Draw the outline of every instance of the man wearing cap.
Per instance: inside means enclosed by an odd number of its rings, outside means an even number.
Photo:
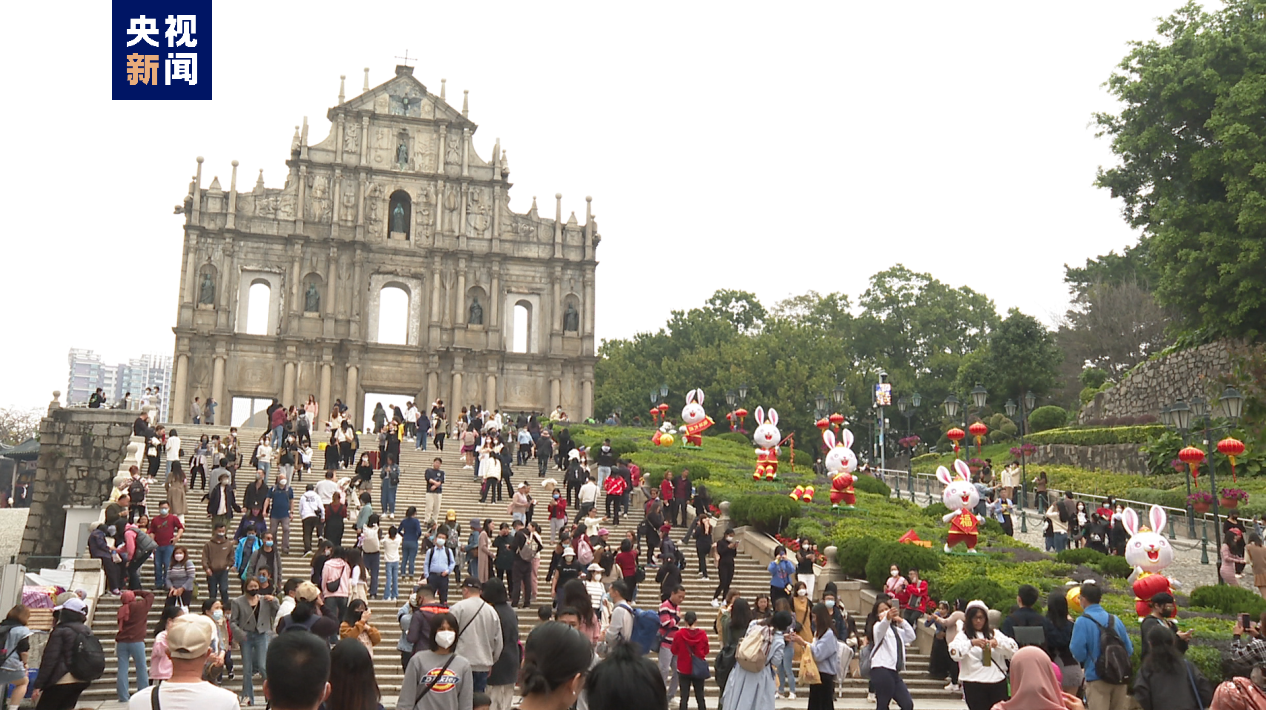
[[[187,614],[170,620],[166,635],[167,653],[172,663],[172,675],[159,687],[151,686],[137,692],[128,702],[128,710],[150,710],[158,707],[164,710],[236,710],[239,706],[238,697],[233,693],[203,680],[204,666],[211,655],[214,632],[214,623],[203,615]],[[151,693],[159,693],[156,699],[151,697]]]
[[[508,508],[513,521],[520,523],[526,523],[527,513],[531,503],[529,493],[530,487],[528,483],[524,482],[519,484],[518,489],[514,494]]]
[[[504,642],[500,617],[492,606],[481,598],[481,584],[476,577],[467,577],[462,586],[463,600],[454,605],[450,610],[458,622],[458,627],[462,630],[457,641],[455,653],[469,661],[472,669],[474,692],[486,692],[490,669],[503,650]]]
[[[320,589],[310,581],[303,581],[295,590],[295,603],[293,611],[289,615],[280,617],[277,627],[279,633],[300,629],[305,629],[324,639],[338,636],[340,621],[336,618],[323,616]]]
[[[547,467],[549,462],[553,456],[554,450],[554,442],[547,430],[542,430],[539,437],[536,441],[534,448],[538,466],[538,477],[544,477],[546,473]]]
[[[1149,651],[1148,634],[1153,627],[1160,625],[1167,627],[1176,637],[1176,645],[1179,652],[1185,654],[1188,648],[1191,631],[1178,631],[1177,624],[1172,620],[1176,615],[1177,611],[1175,598],[1170,593],[1161,592],[1152,596],[1149,602],[1151,613],[1140,622],[1141,651],[1140,659],[1145,659]]]

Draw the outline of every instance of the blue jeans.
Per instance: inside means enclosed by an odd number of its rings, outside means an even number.
[[[398,582],[400,562],[386,562],[385,567],[386,578],[383,599],[394,600],[398,599]]]
[[[174,544],[172,545],[161,545],[156,549],[154,557],[155,587],[161,589],[166,589],[166,584],[167,574],[170,568],[174,549]]]
[[[490,671],[472,671],[473,692],[480,693],[486,692]]]
[[[243,695],[253,701],[254,697],[253,671],[260,670],[261,680],[266,680],[267,676],[265,663],[269,638],[268,634],[253,632],[246,632],[246,638],[239,641],[242,659],[243,677]]]
[[[427,442],[429,431],[428,432],[424,433],[420,431],[416,434],[415,450],[427,451]]]
[[[282,437],[284,433],[284,424],[273,428],[271,434],[271,445],[273,449],[277,449],[282,440]]]
[[[419,542],[414,542],[404,541],[402,544],[402,567],[405,575],[411,577],[416,574],[415,563],[419,548]]]
[[[383,514],[389,513],[394,514],[396,506],[397,488],[391,485],[389,481],[383,480],[380,489],[380,504]]]
[[[116,688],[119,701],[126,703],[129,697],[129,661],[134,662],[136,669],[138,691],[149,686],[147,666],[148,658],[144,641],[136,642],[116,642],[117,668]]]
[[[784,651],[782,662],[777,668],[779,687],[781,691],[794,693],[796,688],[796,678],[794,666],[794,652],[788,653]]]
[[[213,571],[209,576],[207,581],[208,587],[207,598],[214,599],[219,595],[222,605],[229,606],[229,579],[228,570],[222,570],[217,572]]]
[[[1057,533],[1054,534],[1054,548],[1056,553],[1063,551],[1068,548],[1068,533]]]
[[[364,565],[369,574],[368,587],[368,593],[371,598],[377,598],[379,585],[379,574],[381,553],[363,553],[363,559]]]

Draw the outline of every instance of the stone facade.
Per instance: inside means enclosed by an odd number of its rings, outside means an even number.
[[[40,449],[31,505],[20,548],[19,559],[31,567],[48,566],[61,553],[66,516],[65,506],[82,506],[99,507],[109,498],[113,480],[118,474],[128,448],[135,411],[59,407],[57,399],[60,393],[54,393],[54,398],[39,428]]]
[[[1148,415],[1159,416],[1162,407],[1171,404],[1180,398],[1190,401],[1193,396],[1203,396],[1215,406],[1223,388],[1223,381],[1230,376],[1233,368],[1233,344],[1226,341],[1218,341],[1178,352],[1171,355],[1142,363],[1117,385],[1097,395],[1082,408],[1078,418],[1080,422],[1116,417]]]
[[[592,415],[596,247],[601,239],[586,197],[585,223],[563,218],[562,195],[556,195],[553,220],[539,216],[535,200],[524,215],[509,210],[510,167],[498,140],[487,161],[475,153],[466,99],[460,112],[413,77],[413,67],[397,66],[394,78],[357,96],[328,110],[331,132],[320,142],[309,146],[306,122],[295,130],[284,188],[265,188],[262,173],[251,192],[237,191],[237,160],[226,192],[216,177],[207,189],[202,186],[202,160],[179,213],[185,214],[183,262],[176,334],[171,420],[186,422],[191,398],[212,396],[220,405],[216,421],[231,422],[233,397],[276,398],[289,405],[315,395],[324,415],[336,397],[344,400],[357,424],[364,423],[358,410],[366,392],[396,393],[427,402],[444,398],[452,410],[476,402],[490,409],[549,411],[560,404],[575,419]],[[385,288],[400,288],[408,298],[404,344],[377,343],[380,295]],[[251,286],[267,286],[267,319],[262,332],[249,333]],[[526,349],[514,353],[516,306],[526,309]]]
[[[1148,460],[1138,444],[1119,444],[1088,446],[1082,446],[1061,444],[1037,445],[1037,450],[1028,462],[1028,466],[1055,465],[1068,465],[1090,470],[1096,470],[1127,474],[1149,474]]]

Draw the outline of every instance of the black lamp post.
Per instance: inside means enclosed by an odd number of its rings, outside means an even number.
[[[847,392],[840,383],[832,391],[833,400],[837,408],[837,409],[844,403]]]
[[[740,404],[744,403],[747,399],[749,388],[748,384],[745,382],[739,385],[739,387],[737,392],[738,400]]]
[[[661,384],[659,391],[660,400],[661,399],[666,401],[669,391],[669,387],[665,384]]]
[[[907,419],[907,436],[912,435],[911,424],[911,419],[915,411],[921,404],[921,395],[915,391],[910,397],[902,396],[898,398],[897,405],[899,412]],[[908,482],[912,481],[912,472],[913,446],[910,446],[908,450]],[[909,484],[913,500],[912,482]]]
[[[732,389],[726,391],[725,398],[730,411],[731,432],[737,430],[737,418],[734,413],[736,409],[736,391]]]
[[[827,399],[825,393],[820,393],[816,395],[814,400],[815,404],[815,410],[819,419],[824,416],[825,416]]]
[[[1179,404],[1185,407],[1185,403],[1180,399],[1174,406],[1166,405],[1162,407],[1159,419],[1164,426],[1178,430],[1182,438],[1184,446],[1189,442],[1186,431],[1178,427],[1178,413],[1176,409]],[[1187,494],[1186,509],[1188,524],[1188,537],[1194,540],[1196,536],[1194,521],[1194,512],[1190,498],[1192,493],[1190,472],[1184,472]]]

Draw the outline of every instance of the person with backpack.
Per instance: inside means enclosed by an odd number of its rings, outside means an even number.
[[[1130,679],[1133,645],[1121,620],[1111,615],[1100,605],[1102,590],[1095,584],[1087,582],[1081,586],[1080,601],[1084,613],[1075,622],[1069,649],[1085,670],[1087,706],[1088,710],[1125,710],[1128,706],[1128,687]]]
[[[677,630],[671,648],[675,661],[677,673],[681,680],[681,710],[687,710],[690,691],[693,686],[698,710],[707,710],[704,695],[704,682],[710,675],[707,662],[710,646],[706,631],[697,627],[697,614],[693,611],[687,611],[682,618],[686,626]]]
[[[3,645],[0,654],[0,683],[14,686],[13,692],[9,695],[9,710],[16,710],[25,696],[28,682],[28,655],[30,648],[30,636],[34,633],[28,626],[30,618],[30,609],[24,605],[18,604],[11,609],[0,624],[0,641]]]
[[[349,550],[345,548],[337,548],[325,563],[320,572],[320,590],[325,602],[325,614],[341,620],[346,613],[352,586],[352,564],[348,561]]]
[[[988,710],[1008,697],[1005,663],[1017,649],[1016,642],[999,631],[990,628],[987,605],[975,599],[967,605],[965,620],[957,629],[958,633],[949,647],[950,657],[960,665],[959,679],[968,710]]]
[[[736,663],[725,684],[721,701],[722,710],[773,710],[777,689],[774,669],[782,662],[787,638],[800,638],[795,635],[786,633],[793,623],[793,617],[789,611],[779,611],[766,620],[753,620],[748,626],[739,644],[735,655]]]
[[[1146,632],[1145,638],[1150,651],[1142,661],[1137,678],[1134,683],[1134,700],[1145,710],[1202,710],[1209,707],[1213,699],[1214,688],[1191,661],[1187,660],[1176,644],[1177,638],[1168,627],[1153,624]]]
[[[1056,636],[1056,631],[1049,619],[1037,612],[1034,608],[1040,596],[1040,592],[1031,585],[1025,584],[1018,587],[1017,600],[1018,607],[1001,623],[1000,631],[1009,638],[1014,639],[1018,647],[1038,646],[1051,653],[1046,640]],[[1056,660],[1052,654],[1052,661]]]
[[[136,517],[136,522],[127,524],[124,531],[124,548],[127,561],[126,571],[127,587],[133,590],[138,590],[142,589],[140,569],[143,564],[158,548],[157,543],[146,533],[150,520],[144,513]]]
[[[86,625],[87,604],[76,596],[55,607],[58,623],[50,633],[45,645],[38,674],[33,684],[33,697],[37,710],[72,710],[77,707],[80,696],[90,683],[104,675],[105,657],[101,643]]]
[[[456,567],[456,556],[447,544],[448,528],[442,528],[435,536],[435,544],[426,552],[423,562],[424,577],[429,586],[440,600],[441,604],[447,605],[450,578]]]

